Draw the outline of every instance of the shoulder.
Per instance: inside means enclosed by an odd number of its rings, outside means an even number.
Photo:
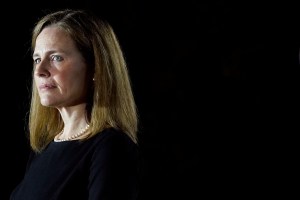
[[[125,132],[113,128],[109,128],[104,130],[96,135],[93,143],[95,144],[96,151],[108,150],[116,152],[119,151],[125,151],[124,154],[127,151],[134,152],[138,151],[138,146]]]
[[[108,128],[106,129],[105,129],[101,132],[98,133],[95,137],[96,137],[95,140],[99,142],[107,143],[116,142],[120,142],[125,143],[129,145],[136,145],[133,141],[126,133],[121,130],[120,130],[113,128]]]

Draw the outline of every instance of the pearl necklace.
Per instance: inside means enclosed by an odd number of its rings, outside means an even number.
[[[59,138],[62,134],[64,130],[64,128],[54,139],[55,142],[60,142],[73,140],[81,136],[86,133],[89,128],[90,125],[88,124],[85,128],[81,130],[82,131],[69,137],[64,139],[59,139]]]

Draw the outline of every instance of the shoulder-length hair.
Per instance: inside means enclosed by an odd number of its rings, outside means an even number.
[[[31,48],[34,52],[37,37],[45,27],[53,25],[62,29],[71,37],[82,54],[88,67],[88,74],[91,88],[88,95],[87,109],[87,116],[90,126],[89,131],[92,133],[87,137],[91,137],[105,129],[111,127],[122,130],[125,133],[135,142],[137,142],[138,121],[137,110],[132,90],[128,71],[123,53],[117,38],[111,26],[107,22],[92,14],[82,10],[72,10],[66,9],[45,15],[36,23],[32,33],[32,41]],[[34,151],[39,152],[43,150],[54,138],[57,133],[61,131],[64,125],[58,110],[52,107],[46,107],[41,105],[40,100],[35,83],[32,78],[32,91],[29,115],[29,129],[30,145]]]

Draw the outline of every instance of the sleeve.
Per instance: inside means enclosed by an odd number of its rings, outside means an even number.
[[[34,151],[30,150],[28,157],[28,159],[26,165],[25,171],[27,171],[31,164],[36,155],[36,153]]]
[[[124,134],[113,134],[113,136],[106,137],[97,147],[92,157],[90,170],[89,185],[89,200],[136,200],[138,197],[139,169],[139,153],[137,145],[133,142]]]

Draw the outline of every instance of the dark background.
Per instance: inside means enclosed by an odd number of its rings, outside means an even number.
[[[291,172],[295,161],[293,157],[296,147],[294,136],[300,132],[296,124],[299,120],[299,48],[298,13],[294,5],[256,2],[246,3],[232,1],[216,0],[200,3],[202,1],[139,1],[135,0],[89,1],[30,1],[24,6],[14,1],[8,2],[1,13],[2,59],[2,95],[1,99],[2,111],[1,178],[0,200],[8,199],[10,193],[23,176],[27,158],[28,144],[24,134],[26,113],[28,109],[30,74],[31,70],[30,39],[31,30],[36,20],[43,15],[45,11],[61,8],[83,8],[91,10],[111,23],[118,35],[127,60],[140,116],[140,130],[139,137],[142,156],[141,200],[178,199],[196,199],[195,195],[202,197],[236,197],[277,196],[290,194],[284,188],[289,184],[289,192],[295,187],[286,181],[293,176]]]

